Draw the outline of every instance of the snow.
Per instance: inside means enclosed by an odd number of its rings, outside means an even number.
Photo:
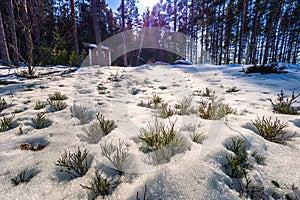
[[[0,194],[3,199],[87,199],[89,191],[81,188],[80,184],[87,186],[94,176],[94,172],[102,166],[112,167],[108,160],[101,155],[100,144],[123,140],[129,151],[129,160],[124,167],[124,174],[123,181],[107,199],[135,199],[137,190],[142,197],[145,185],[147,185],[147,194],[149,199],[239,199],[239,193],[230,186],[231,178],[226,175],[222,167],[228,154],[224,144],[234,137],[238,136],[246,139],[247,145],[251,151],[256,151],[267,157],[265,165],[255,165],[251,172],[251,179],[265,188],[270,199],[274,187],[270,182],[274,180],[283,185],[282,190],[293,185],[300,187],[300,140],[299,136],[300,122],[299,116],[274,114],[269,99],[275,99],[282,88],[289,97],[292,92],[300,93],[300,73],[296,69],[300,66],[294,66],[290,69],[292,73],[263,75],[257,74],[246,75],[240,72],[244,66],[217,66],[209,64],[188,66],[180,65],[146,65],[138,67],[91,67],[75,68],[70,73],[68,67],[62,66],[42,68],[37,68],[38,72],[44,76],[36,79],[28,80],[16,76],[16,71],[0,65],[0,80],[14,81],[14,84],[0,85],[0,96],[13,105],[2,111],[1,115],[8,115],[16,110],[23,110],[19,113],[15,113],[15,118],[26,134],[18,135],[19,127],[0,133]],[[184,153],[175,155],[169,163],[156,166],[149,164],[147,156],[138,149],[142,145],[137,139],[140,129],[155,121],[156,110],[137,106],[141,100],[146,101],[155,94],[163,98],[170,106],[174,106],[179,100],[205,88],[216,91],[216,95],[237,110],[237,114],[230,114],[221,120],[215,121],[201,119],[195,114],[184,116],[175,115],[170,117],[171,121],[176,121],[176,131],[189,124],[201,125],[196,130],[205,134],[204,144],[197,144],[191,141],[189,131],[180,131],[191,145]],[[89,144],[80,137],[83,133],[82,128],[88,125],[80,125],[79,121],[72,116],[71,107],[74,105],[86,106],[95,113],[100,112],[107,118],[115,121],[118,127],[105,137],[97,144]],[[78,148],[87,149],[93,156],[92,165],[85,176],[69,180],[60,173],[54,163],[58,160],[65,150],[73,152]],[[273,116],[288,124],[287,130],[291,133],[299,133],[293,140],[284,145],[270,142],[257,135],[251,128],[251,121],[263,116]],[[67,108],[61,111],[47,113],[46,116],[54,122],[50,127],[38,130],[30,127],[30,119],[36,115],[39,111],[33,109],[37,100],[45,101],[53,93],[59,91],[67,96]],[[14,186],[10,183],[10,179],[26,168],[35,169],[38,173],[28,183]],[[19,148],[20,144],[25,142],[36,143],[42,143],[47,146],[41,151],[24,151]],[[107,79],[112,74],[124,74],[119,82],[112,82]],[[107,94],[98,94],[97,87],[100,83],[107,88]],[[241,91],[226,94],[226,90],[235,86]],[[201,96],[193,96],[193,105],[197,106]],[[129,91],[133,88],[139,89],[138,94],[132,95]],[[159,120],[168,123],[168,118]],[[164,90],[160,89],[161,85],[168,88]]]
[[[192,65],[192,62],[191,62],[187,60],[177,60],[173,62],[175,63],[173,64],[179,64],[188,65]]]

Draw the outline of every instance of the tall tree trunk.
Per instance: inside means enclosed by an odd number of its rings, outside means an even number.
[[[1,10],[0,11],[0,51],[2,60],[2,64],[5,65],[9,66],[10,65],[10,61],[7,45],[5,35],[3,24]]]
[[[78,36],[77,29],[76,16],[75,9],[75,5],[74,0],[70,0],[71,8],[72,21],[73,25],[72,28],[73,26],[73,32],[74,48],[77,55],[79,54]]]
[[[28,51],[28,55],[27,64],[26,62],[28,69],[28,74],[31,76],[35,75],[34,74],[34,70],[32,66],[33,66],[33,51],[34,47],[32,38],[31,33],[31,29],[29,20],[28,15],[27,0],[21,0],[21,6],[22,14],[24,21],[23,19],[23,24],[25,31],[25,36],[27,47],[26,47]]]
[[[224,55],[223,53],[224,49],[223,51],[223,45],[224,29],[224,20],[222,20],[221,27],[221,34],[220,43],[219,47],[220,46],[219,61],[219,65],[221,65],[223,60],[222,57]],[[225,11],[225,4],[223,4],[222,13],[222,18],[224,17]]]
[[[127,66],[128,64],[127,60],[126,45],[126,40],[125,36],[126,38],[125,27],[125,4],[124,0],[122,0],[121,6],[122,8],[122,23],[123,39],[123,50],[124,62],[124,66]]]
[[[40,4],[40,1],[31,0],[27,0],[28,8],[30,10],[32,23],[32,33],[34,37],[34,39],[35,47],[38,48],[41,46],[41,41],[40,28],[38,24],[37,14],[38,15],[40,14],[39,9],[37,5],[38,4]]]
[[[201,17],[202,15],[201,24],[201,54],[200,63],[202,64],[204,61],[204,50],[205,52],[204,48],[204,44],[205,46],[204,41],[204,32],[205,28],[204,23],[204,13],[203,11],[204,7],[204,3],[202,9],[201,13],[202,11]]]
[[[293,59],[292,60],[292,64],[296,64],[297,60],[297,56],[299,52],[300,45],[298,44],[300,44],[299,40],[296,40],[296,42],[295,47],[293,53],[294,51]]]
[[[178,1],[174,0],[174,32],[178,31],[177,30],[177,2]]]
[[[234,56],[233,60],[235,60],[232,62],[236,63],[236,60],[238,52],[237,53],[238,47],[238,43],[237,38],[235,38],[234,45]],[[236,28],[236,37],[238,37],[239,33],[239,29],[240,31],[239,27],[240,23],[240,19],[238,19],[238,23],[236,24],[238,24]]]
[[[258,14],[258,6],[260,2],[261,1],[257,1],[255,13],[254,18],[252,34],[251,47],[250,56],[251,56],[250,60],[251,58],[250,62],[256,66],[257,64],[258,59],[257,58],[257,51],[258,43],[257,45],[258,29],[259,23],[258,19],[257,19],[259,15]]]
[[[281,31],[282,27],[282,12],[284,7],[285,1],[286,0],[282,0],[281,5],[280,11],[279,14],[279,24],[278,31],[277,40],[275,48],[274,57],[276,59],[279,61],[282,61],[278,59],[277,59],[278,53],[279,44],[281,37],[282,29]]]
[[[239,40],[239,48],[238,63],[241,64],[241,61],[243,53],[243,49],[242,45],[243,47],[242,43],[244,35],[243,36],[244,30],[244,24],[246,12],[246,2],[247,4],[246,0],[243,0],[243,7],[241,19],[240,31]]]
[[[267,30],[266,28],[267,35],[264,51],[263,65],[264,64],[266,64],[268,62],[270,46],[271,35],[273,26],[273,23],[275,15],[276,6],[274,4],[273,10],[272,8],[271,13],[270,20],[267,21]]]
[[[12,50],[12,58],[14,65],[18,66],[19,64],[18,47],[16,32],[15,25],[14,12],[13,8],[13,4],[12,0],[9,0],[8,3],[8,7],[9,17],[11,34]]]
[[[97,13],[97,0],[91,0],[92,12],[93,23],[94,33],[96,41],[96,43],[97,45],[101,43],[101,33],[99,23],[99,19]]]
[[[192,0],[191,5],[191,11],[192,15],[191,16],[191,23],[190,28],[191,26],[190,31],[191,31],[190,38],[191,42],[190,40],[190,59],[193,63],[193,56],[194,40],[194,0]]]

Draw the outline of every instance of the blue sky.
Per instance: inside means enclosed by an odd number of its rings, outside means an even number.
[[[121,2],[120,0],[107,0],[108,7],[113,8],[111,9],[116,10],[119,6]]]
[[[157,0],[139,0],[139,3],[137,4],[139,11],[140,15],[141,14],[145,11],[147,6],[150,6],[150,10],[152,8],[153,4],[154,4],[159,1]],[[121,3],[121,0],[107,0],[108,7],[112,8],[115,12],[120,5]]]

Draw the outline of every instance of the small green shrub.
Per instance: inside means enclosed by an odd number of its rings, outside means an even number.
[[[191,97],[185,97],[183,100],[179,101],[178,102],[175,106],[175,109],[177,109],[176,113],[179,115],[187,115],[191,114],[193,110],[192,107],[192,99],[194,99],[190,96]]]
[[[13,126],[14,121],[13,121],[15,117],[15,115],[13,115],[9,117],[3,116],[1,120],[0,121],[0,132],[3,132],[8,130],[12,128]]]
[[[62,94],[60,93],[62,92],[55,92],[55,93],[49,96],[49,100],[56,101],[62,100],[66,100],[67,98],[67,96]]]
[[[52,121],[51,120],[46,118],[46,116],[45,116],[47,112],[40,112],[42,113],[38,113],[35,118],[30,119],[32,120],[32,127],[36,128],[37,129],[42,129],[48,127],[52,124]]]
[[[55,48],[52,50],[51,59],[51,63],[54,65],[62,65],[67,66],[69,63],[69,54],[67,50],[66,49],[58,50]]]
[[[233,152],[233,153],[238,154],[242,154],[246,151],[245,146],[245,140],[238,138],[232,138],[230,143],[225,144],[226,149]]]
[[[75,51],[73,50],[72,50],[69,56],[68,66],[74,66],[79,67],[81,65],[82,61],[82,55],[77,55]]]
[[[162,148],[166,146],[173,141],[177,134],[179,134],[174,130],[175,122],[173,123],[170,122],[170,126],[166,127],[163,123],[159,123],[158,120],[155,120],[155,124],[153,125],[149,124],[148,123],[147,128],[141,128],[140,130],[140,134],[139,139],[141,139],[145,144],[146,145],[143,151],[147,153],[148,152],[155,151]]]
[[[295,96],[294,90],[291,97],[292,98],[286,98],[285,100],[284,93],[281,89],[281,91],[279,95],[278,93],[278,98],[273,102],[274,101],[270,99],[271,103],[273,107],[274,112],[281,114],[284,114],[295,115],[299,114],[299,108],[293,107],[293,104],[298,101],[296,100],[300,95],[300,93],[296,95]]]
[[[147,128],[140,128],[140,134],[139,138],[144,144],[141,149],[144,153],[148,153],[151,162],[155,165],[165,163],[170,161],[170,158],[176,154],[181,153],[187,148],[187,144],[184,138],[180,134],[176,132],[174,128],[176,121],[174,123],[170,122],[169,126],[165,126],[163,123],[159,123],[156,118],[155,125],[148,124]]]
[[[115,182],[111,179],[113,178],[107,178],[103,173],[103,171],[99,172],[95,172],[95,176],[94,176],[92,181],[90,183],[89,181],[89,186],[81,185],[82,188],[85,189],[92,191],[95,195],[95,197],[101,196],[103,197],[109,195],[115,187]]]
[[[11,183],[15,186],[16,186],[22,183],[27,183],[33,178],[35,174],[32,171],[32,170],[25,169],[23,170],[17,174],[14,178],[11,179]]]
[[[234,114],[237,112],[227,104],[224,104],[220,101],[222,100],[217,100],[217,96],[214,95],[214,92],[209,98],[208,100],[203,100],[199,102],[200,104],[198,110],[200,117],[204,119],[217,120],[221,119],[222,118],[228,114]]]
[[[247,173],[248,168],[249,170],[249,165],[247,156],[248,156],[245,145],[245,140],[237,138],[232,138],[231,143],[227,144],[225,144],[225,146],[229,151],[233,152],[233,155],[226,156],[226,158],[227,162],[223,165],[225,167],[225,171],[228,176],[232,178],[240,178],[244,177]]]
[[[1,111],[5,109],[9,106],[8,105],[4,98],[0,97],[0,112],[3,112]]]
[[[93,118],[94,112],[90,111],[87,107],[74,105],[73,106],[71,110],[73,114],[74,117],[80,120],[80,125],[86,124],[90,122]]]
[[[44,102],[39,101],[41,100],[37,100],[35,104],[35,105],[34,109],[37,110],[39,110],[46,107],[46,103]]]
[[[223,166],[225,167],[225,171],[228,176],[232,178],[241,178],[245,176],[247,172],[248,168],[247,167],[247,163],[245,163],[245,157],[242,155],[229,155],[231,156],[226,156],[227,164],[226,162]]]
[[[115,129],[117,126],[113,120],[107,120],[105,119],[103,114],[98,113],[96,117],[100,128],[101,128],[102,132],[104,135],[108,135],[111,131]]]
[[[116,169],[121,176],[123,172],[123,167],[129,155],[127,147],[125,146],[123,140],[122,143],[119,139],[119,143],[116,145],[115,146],[112,142],[109,144],[105,144],[101,146],[102,154],[102,155],[106,157]]]
[[[86,149],[82,152],[78,146],[77,152],[73,153],[65,151],[63,155],[61,155],[61,158],[54,164],[59,167],[60,167],[60,172],[65,172],[69,174],[72,178],[84,176],[88,170],[90,165],[89,158],[89,153]]]
[[[155,93],[152,98],[151,103],[155,104],[154,105],[155,110],[157,108],[159,107],[157,106],[163,102],[163,99],[157,95]]]
[[[68,105],[64,102],[60,100],[53,100],[47,99],[48,102],[51,107],[49,108],[51,108],[55,111],[59,111],[65,109],[67,106]]]
[[[285,130],[286,127],[288,127],[288,123],[283,123],[278,119],[272,120],[272,117],[268,118],[263,117],[261,120],[259,117],[253,121],[252,120],[252,124],[256,127],[257,131],[258,134],[267,140],[272,142],[279,143],[283,143],[288,140],[292,138],[295,135],[288,135],[286,131]]]
[[[158,109],[159,117],[163,118],[167,118],[173,115],[174,113],[173,109],[169,106],[168,105],[167,103],[162,103],[160,107]]]
[[[250,162],[244,140],[240,138],[232,138],[230,143],[225,144],[225,146],[228,150],[232,152],[232,154],[226,156],[226,163],[222,164],[225,169],[225,173],[232,178],[232,183],[231,187],[235,188],[237,192],[239,192],[241,198],[260,199],[269,199],[264,192],[264,187],[258,186],[251,180],[249,176],[249,172],[253,166]]]

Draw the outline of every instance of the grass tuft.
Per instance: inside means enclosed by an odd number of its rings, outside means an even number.
[[[46,103],[39,100],[37,100],[35,104],[34,110],[38,110],[42,109],[46,107]]]
[[[34,174],[33,170],[23,169],[25,170],[23,170],[17,174],[14,178],[11,179],[11,183],[15,186],[16,186],[22,183],[27,183],[35,176],[35,172]]]
[[[214,120],[218,120],[222,118],[228,114],[236,114],[236,110],[235,110],[227,104],[224,104],[220,101],[222,100],[217,100],[217,96],[215,96],[214,91],[209,98],[208,100],[203,100],[199,102],[200,104],[198,110],[198,112],[201,118],[206,119]]]
[[[190,96],[191,97],[186,97],[182,100],[177,102],[177,104],[175,104],[175,109],[177,109],[176,113],[179,115],[187,115],[191,114],[193,110],[192,107],[192,102],[193,98]]]
[[[13,128],[14,121],[13,121],[15,117],[15,115],[13,115],[9,117],[3,116],[1,120],[0,118],[0,132],[3,132],[8,130],[12,128]]]
[[[180,134],[176,132],[174,127],[176,122],[169,122],[169,126],[165,126],[163,123],[159,123],[156,118],[154,125],[148,124],[147,128],[140,128],[140,134],[139,139],[143,142],[143,146],[141,149],[144,153],[148,153],[151,162],[155,165],[165,163],[170,161],[171,157],[175,155],[184,152],[187,147],[186,141]]]
[[[61,155],[61,158],[54,164],[59,167],[60,167],[60,172],[65,172],[69,174],[72,178],[81,177],[85,175],[89,168],[90,164],[88,160],[89,158],[89,153],[86,149],[82,152],[78,146],[77,152],[73,153],[65,151],[63,155]]]
[[[90,183],[89,181],[89,186],[83,185],[80,186],[84,189],[86,189],[91,191],[95,194],[95,198],[99,196],[103,196],[102,197],[109,195],[115,187],[115,182],[111,179],[113,178],[107,178],[103,173],[103,171],[99,172],[95,172],[95,176],[94,176],[92,181]]]
[[[49,104],[54,111],[59,111],[65,109],[67,106],[68,105],[64,102],[60,100],[53,100],[49,99],[47,100]]]
[[[109,119],[107,120],[105,119],[103,114],[98,113],[96,117],[97,118],[97,122],[102,131],[102,132],[104,135],[108,135],[111,131],[115,129],[117,126],[113,120],[109,120]]]
[[[46,111],[44,112],[38,113],[35,118],[30,119],[32,120],[32,127],[36,128],[37,129],[42,129],[48,127],[52,124],[52,121],[51,120],[46,118],[46,116],[45,116],[47,112]]]
[[[49,100],[56,101],[66,100],[67,98],[67,96],[62,94],[60,93],[62,92],[55,92],[55,93],[49,96]]]
[[[1,97],[0,98],[0,112],[3,112],[1,111],[5,109],[9,106],[8,105],[5,99]]]

